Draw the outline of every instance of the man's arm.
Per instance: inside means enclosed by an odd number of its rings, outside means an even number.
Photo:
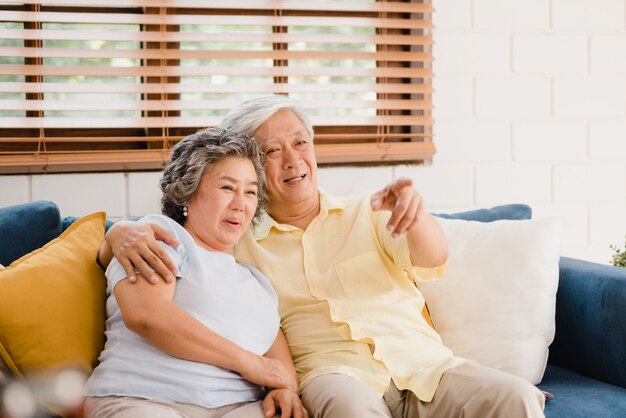
[[[419,218],[414,227],[406,232],[407,242],[413,265],[426,268],[433,267],[437,267],[442,265],[448,260],[448,247],[446,238],[437,220],[429,213],[423,211],[419,216]]]
[[[153,286],[145,280],[139,280],[133,285],[126,278],[115,286],[114,291],[125,325],[132,331],[141,336],[162,351],[174,357],[213,365],[237,372],[247,380],[262,386],[297,391],[297,382],[293,368],[286,367],[283,361],[257,355],[242,348],[236,344],[214,332],[172,302],[176,283],[167,283],[160,281]]]
[[[114,255],[118,260],[124,269],[128,280],[133,284],[136,280],[135,275],[137,271],[151,283],[157,283],[161,277],[170,284],[178,273],[175,264],[161,247],[157,241],[162,241],[171,246],[176,246],[180,243],[167,231],[159,225],[122,220],[115,223],[109,230],[105,236],[105,241],[99,251],[98,258],[101,266],[107,267]]]
[[[448,255],[447,241],[439,224],[435,218],[424,210],[424,205],[422,197],[414,188],[411,180],[406,178],[400,178],[374,194],[371,199],[371,206],[374,211],[383,210],[388,210],[392,213],[388,223],[387,228],[395,239],[402,234],[406,234],[409,251],[412,263],[417,266],[426,268],[440,266],[446,262]]]

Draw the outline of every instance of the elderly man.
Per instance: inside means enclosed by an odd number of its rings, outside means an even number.
[[[302,401],[313,417],[343,418],[360,417],[543,417],[544,396],[540,391],[524,380],[457,357],[446,347],[423,313],[425,302],[416,282],[440,277],[447,257],[447,243],[436,219],[424,210],[424,201],[408,179],[399,179],[369,196],[342,198],[332,197],[318,189],[312,127],[305,113],[294,102],[282,96],[267,96],[248,101],[233,109],[224,119],[222,127],[254,136],[263,150],[270,200],[265,218],[251,228],[239,242],[234,254],[238,261],[255,265],[270,279],[279,297],[279,312],[299,378]],[[132,277],[135,268],[153,280],[159,279],[147,264],[168,281],[173,279],[171,263],[161,252],[154,239],[172,242],[172,238],[158,228],[124,222],[110,230],[100,258],[107,263],[113,253]]]

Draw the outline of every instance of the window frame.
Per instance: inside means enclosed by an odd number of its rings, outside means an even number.
[[[110,128],[94,127],[30,128],[0,127],[0,174],[51,172],[115,171],[129,171],[161,169],[167,162],[171,146],[183,137],[205,126],[169,126],[167,120],[181,116],[180,109],[165,108],[161,110],[142,110],[142,116],[164,119],[164,124],[156,127]],[[424,120],[424,124],[363,126],[347,125],[315,125],[316,154],[320,165],[371,165],[407,163],[421,163],[431,161],[435,149],[432,139],[432,121],[431,110],[432,74],[428,75],[430,61],[376,61],[376,68],[399,69],[416,66],[424,71],[426,77],[376,77],[376,85],[393,83],[410,85],[415,82],[425,86],[425,92],[401,93],[376,93],[377,100],[398,102],[412,100],[421,105],[415,109],[377,109],[376,114],[381,120],[387,117],[413,115]],[[117,7],[109,6],[96,9],[91,7],[26,4],[0,6],[0,10],[22,10],[59,11],[113,13],[121,10]],[[418,36],[431,39],[423,45],[406,45],[384,44],[376,46],[376,52],[389,53],[410,51],[431,54],[432,35],[426,30]],[[164,59],[142,59],[141,67],[180,66],[180,59],[168,57]],[[181,100],[180,93],[146,93],[141,100],[164,102]],[[140,84],[174,84],[180,82],[180,76],[144,76]],[[161,51],[180,50],[180,42],[146,42],[142,43],[142,49],[157,49]],[[360,16],[367,17],[380,16],[384,19],[411,19],[410,12],[361,12]],[[267,9],[262,12],[268,15],[310,16],[312,12],[299,10],[284,11]],[[388,36],[407,35],[407,29],[377,28],[376,35]],[[172,9],[154,7],[136,8],[136,13],[164,15]],[[156,32],[180,30],[172,25],[147,25],[142,31]],[[210,9],[210,13],[246,14],[245,10],[232,7],[228,9]],[[290,75],[274,75],[274,85],[288,85]],[[42,57],[25,57],[25,66],[42,65]],[[41,39],[25,39],[25,47],[43,47]],[[42,82],[42,75],[26,75],[25,84]],[[272,51],[284,51],[289,45],[284,42],[273,42]],[[26,117],[45,117],[44,110],[27,110]],[[272,33],[283,34],[288,31],[287,25],[272,26]],[[274,59],[273,67],[288,67],[288,59]],[[42,93],[26,93],[26,100],[41,100]],[[25,28],[41,29],[42,22],[25,23]],[[404,1],[404,3],[418,3],[430,7],[430,1]],[[250,3],[242,0],[228,5]],[[328,12],[318,11],[319,16],[326,16]],[[424,20],[430,22],[432,18],[423,16]],[[208,9],[195,11],[207,13]],[[346,12],[346,16],[357,16]],[[284,93],[277,89],[274,93]]]

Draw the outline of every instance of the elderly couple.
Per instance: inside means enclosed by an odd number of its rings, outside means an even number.
[[[425,301],[415,282],[439,277],[447,258],[447,243],[436,220],[424,210],[424,203],[408,179],[400,179],[367,197],[335,198],[318,189],[312,127],[304,111],[283,95],[253,99],[230,111],[220,128],[208,129],[189,136],[176,145],[161,178],[162,215],[151,215],[138,222],[120,222],[110,230],[100,253],[101,263],[108,264],[107,343],[87,387],[86,415],[90,417],[301,417],[348,418],[385,417],[543,417],[544,395],[527,381],[454,356],[444,345],[424,314]]]

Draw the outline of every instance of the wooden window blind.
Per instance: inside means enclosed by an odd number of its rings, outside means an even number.
[[[380,163],[429,160],[433,155],[431,107],[431,10],[430,1],[318,0],[105,0],[0,1],[0,173],[156,169],[169,159],[169,148],[180,138],[199,129],[219,124],[225,112],[243,100],[265,94],[287,94],[301,103],[311,116],[315,130],[316,150],[320,164]]]

